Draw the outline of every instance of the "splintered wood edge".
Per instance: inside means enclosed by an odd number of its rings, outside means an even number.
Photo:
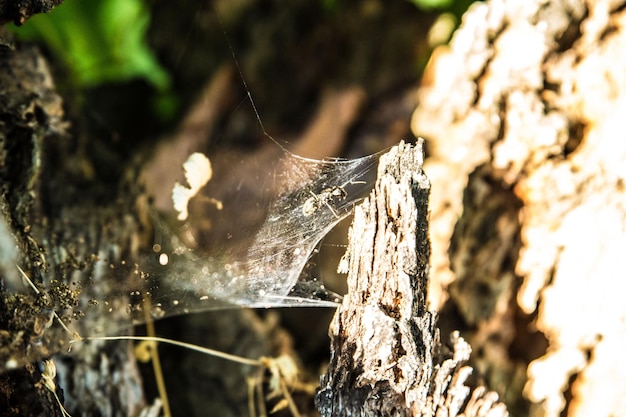
[[[494,394],[484,389],[472,392],[464,384],[472,369],[463,365],[469,357],[472,348],[455,332],[450,339],[451,351],[447,356],[440,353],[441,347],[435,314],[425,309],[428,284],[428,261],[431,253],[428,235],[428,201],[430,183],[423,171],[423,139],[418,139],[415,146],[401,142],[380,158],[377,183],[367,199],[355,208],[354,218],[349,234],[348,248],[339,268],[348,271],[348,292],[334,317],[329,330],[331,341],[331,360],[316,399],[317,408],[323,416],[433,415],[435,411],[444,409],[452,416],[460,412],[471,393],[470,403],[483,405],[478,414],[501,407],[503,412],[495,415],[508,415]]]

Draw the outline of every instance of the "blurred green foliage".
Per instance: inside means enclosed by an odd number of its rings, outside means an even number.
[[[62,60],[80,87],[93,87],[106,82],[124,81],[142,77],[162,93],[168,90],[170,82],[168,73],[161,67],[146,42],[146,33],[148,28],[150,15],[143,0],[67,0],[50,13],[33,17],[21,27],[15,29],[16,34],[24,39],[45,43],[53,53]]]
[[[483,0],[407,0],[422,10],[427,11],[432,11],[440,13],[450,13],[457,18],[457,22],[461,21],[461,16],[465,13],[472,3]]]
[[[453,4],[455,0],[409,0],[418,7],[424,10],[449,9]]]

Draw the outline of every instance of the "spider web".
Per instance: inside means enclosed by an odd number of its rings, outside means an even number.
[[[115,260],[117,283],[104,303],[90,304],[92,314],[112,313],[125,316],[122,321],[138,324],[146,321],[146,305],[150,306],[149,314],[154,319],[181,314],[237,307],[263,308],[276,307],[319,306],[336,307],[341,300],[340,296],[326,289],[320,279],[303,272],[320,240],[341,221],[351,214],[354,207],[374,185],[376,169],[381,152],[355,159],[334,158],[319,160],[301,157],[290,152],[266,131],[229,40],[224,32],[230,50],[258,125],[271,144],[253,158],[229,158],[223,155],[209,156],[212,161],[221,161],[222,169],[214,167],[213,178],[203,190],[203,196],[210,200],[212,209],[188,220],[184,231],[177,231],[157,220],[160,235],[159,251],[138,264],[127,265]],[[104,256],[99,269],[112,267],[111,261]],[[193,245],[184,243],[181,235],[193,235]],[[216,211],[213,205],[217,200],[222,208]]]
[[[242,158],[229,161],[222,155],[209,155],[211,160],[222,160],[222,170],[216,168],[212,179],[197,198],[204,196],[223,205],[222,210],[210,209],[190,217],[187,223],[173,226],[154,213],[157,236],[154,252],[138,257],[122,254],[113,246],[98,254],[94,265],[70,278],[71,283],[81,287],[79,305],[60,312],[65,322],[71,314],[75,320],[69,327],[83,335],[111,334],[131,325],[175,315],[237,307],[259,307],[336,306],[342,298],[327,290],[319,278],[303,272],[319,242],[337,224],[351,214],[354,206],[373,186],[376,168],[381,153],[354,159],[307,159],[291,153],[266,132],[242,74],[242,81],[246,89],[259,126],[272,143],[263,154],[252,159]],[[42,345],[59,345],[59,341],[67,339],[66,328],[54,325],[37,344]],[[192,244],[184,238],[190,228],[195,231]],[[47,326],[52,325],[57,313],[51,310]],[[233,54],[240,76],[241,71]]]
[[[209,223],[208,227],[197,226],[200,231],[191,239],[199,245],[191,249],[165,226],[161,232],[168,237],[163,240],[158,261],[165,255],[168,262],[151,261],[136,266],[128,273],[138,276],[140,280],[132,280],[105,305],[126,304],[126,311],[134,323],[144,323],[146,299],[150,300],[152,318],[157,319],[167,316],[234,307],[252,307],[337,306],[342,297],[327,290],[319,279],[302,273],[314,250],[324,236],[343,219],[350,215],[356,203],[373,187],[378,159],[383,152],[354,159],[335,158],[320,160],[301,157],[292,153],[267,133],[230,44],[227,40],[257,122],[264,135],[272,143],[262,152],[257,152],[252,159],[219,157],[210,159],[222,161],[223,169],[215,168],[209,185],[203,189],[204,195],[213,202],[218,201],[222,209],[211,211],[211,215],[189,220],[187,227],[194,228],[194,223]]]
[[[337,224],[351,214],[354,206],[372,187],[380,153],[355,159],[333,159],[317,160],[300,157],[274,142],[265,152],[253,159],[224,163],[228,168],[215,170],[214,177],[195,199],[210,197],[219,200],[223,207],[220,211],[211,204],[206,204],[184,224],[178,221],[178,231],[157,218],[160,239],[158,251],[148,255],[142,262],[131,264],[102,255],[94,273],[111,275],[110,293],[103,299],[100,295],[97,302],[81,307],[98,316],[112,312],[117,318],[126,315],[125,321],[137,324],[146,321],[145,309],[148,298],[152,319],[187,313],[237,307],[337,306],[342,297],[327,290],[319,278],[303,272],[320,240]],[[191,229],[195,230],[195,247],[185,244],[182,237]],[[101,332],[90,326],[89,334]],[[101,330],[109,334],[111,329]]]

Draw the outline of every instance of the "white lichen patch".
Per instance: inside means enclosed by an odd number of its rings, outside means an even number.
[[[187,160],[183,163],[183,168],[188,187],[176,182],[172,191],[172,197],[174,208],[178,213],[177,219],[183,221],[188,218],[188,206],[189,202],[199,191],[203,187],[208,183],[212,176],[212,168],[209,159],[202,153],[197,152],[190,155]]]

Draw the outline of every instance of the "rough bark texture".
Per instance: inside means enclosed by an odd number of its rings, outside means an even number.
[[[497,396],[481,388],[474,390],[471,401],[467,402],[470,390],[464,383],[472,369],[462,365],[468,360],[471,348],[456,332],[451,337],[451,352],[443,352],[436,323],[436,314],[426,311],[430,246],[428,236],[428,198],[430,183],[422,171],[423,158],[422,141],[415,147],[401,143],[381,158],[376,185],[369,197],[356,208],[347,251],[340,268],[348,272],[348,291],[331,324],[331,362],[322,380],[317,399],[318,408],[323,416],[431,416],[435,415],[508,416],[503,404],[497,402]]]
[[[525,398],[533,403],[530,414],[546,416],[625,416],[626,386],[623,349],[626,344],[626,312],[623,301],[624,249],[626,245],[626,194],[624,187],[626,152],[624,115],[626,111],[626,4],[622,1],[490,1],[473,5],[448,48],[439,50],[434,56],[413,122],[413,132],[427,138],[430,157],[424,167],[432,182],[432,238],[434,291],[451,283],[449,301],[443,310],[458,316],[474,349],[479,352],[476,365],[487,375],[489,386],[498,390],[520,415],[530,411],[517,400],[523,384]],[[444,298],[430,300],[440,306]]]
[[[0,0],[0,24],[8,22],[12,22],[17,25],[21,25],[28,19],[34,15],[48,12],[63,2],[63,0]]]
[[[70,152],[73,142],[68,134],[61,99],[57,94],[46,62],[37,48],[5,43],[0,56],[0,126],[2,193],[1,208],[2,216],[0,271],[3,275],[0,305],[1,369],[10,371],[0,374],[0,407],[5,415],[61,415],[60,408],[50,390],[44,388],[42,377],[42,359],[67,348],[68,335],[52,320],[54,311],[63,311],[76,305],[77,292],[66,285],[64,279],[73,274],[88,274],[92,272],[94,254],[110,250],[136,232],[123,218],[130,209],[123,203],[105,207],[95,204],[103,190],[92,187],[88,193],[80,185],[90,181],[76,164],[78,156]],[[91,356],[99,359],[83,365],[99,375],[92,386],[81,383],[81,394],[91,391],[100,401],[90,402],[92,410],[122,409],[129,414],[141,407],[143,400],[126,394],[137,391],[139,380],[133,361],[129,361],[127,347],[111,344],[106,351],[101,345]],[[21,278],[17,268],[20,264],[40,290],[37,294]],[[108,240],[99,232],[106,227],[121,240]],[[70,207],[66,201],[78,202]],[[63,390],[58,390],[59,397],[63,398]],[[100,368],[103,362],[110,366]],[[115,217],[122,221],[111,222]]]

